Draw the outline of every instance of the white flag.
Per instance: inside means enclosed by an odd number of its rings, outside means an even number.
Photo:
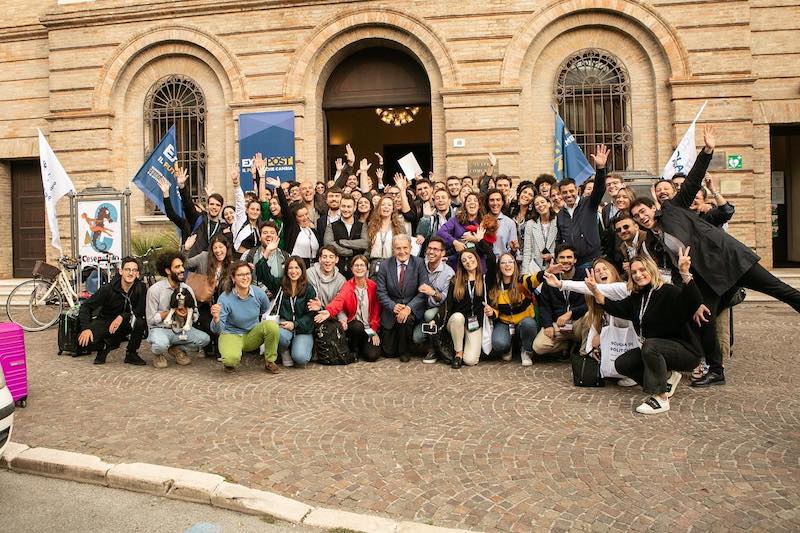
[[[49,145],[42,132],[38,129],[39,137],[40,163],[48,222],[52,237],[51,244],[61,252],[60,235],[56,217],[56,205],[59,199],[70,191],[75,192],[74,185]]]
[[[671,179],[677,173],[681,173],[688,174],[696,159],[697,153],[695,142],[695,134],[696,122],[707,104],[707,100],[700,109],[684,136],[664,168],[662,174],[662,179]]]

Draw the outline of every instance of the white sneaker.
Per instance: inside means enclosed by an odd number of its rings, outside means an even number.
[[[533,364],[531,353],[526,351],[522,351],[521,354],[521,365],[524,366],[532,366]]]
[[[636,381],[628,377],[625,377],[617,381],[617,385],[623,387],[632,387],[637,385]]]
[[[510,350],[503,354],[504,355],[500,358],[507,363],[508,362],[512,360],[510,359],[514,356],[511,355],[511,350]]]
[[[681,373],[674,371],[672,371],[670,376],[667,381],[669,389],[666,393],[667,397],[671,398],[674,394],[678,384],[682,377]]]
[[[282,363],[284,367],[290,367],[294,366],[294,363],[290,353],[289,350],[285,350],[281,353]]]
[[[669,400],[663,400],[654,396],[652,396],[636,408],[636,412],[643,414],[657,414],[668,411],[670,409]]]

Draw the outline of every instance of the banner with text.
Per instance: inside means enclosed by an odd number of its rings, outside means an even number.
[[[246,113],[239,115],[239,139],[241,183],[242,190],[254,190],[254,186],[251,171],[252,160],[256,153],[260,152],[266,163],[266,176],[277,177],[282,181],[292,181],[296,180],[294,126],[294,113],[290,111]]]

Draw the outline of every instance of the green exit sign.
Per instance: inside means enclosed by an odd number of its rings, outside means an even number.
[[[726,168],[729,170],[739,170],[743,168],[743,159],[741,155],[737,154],[728,154],[726,161]]]

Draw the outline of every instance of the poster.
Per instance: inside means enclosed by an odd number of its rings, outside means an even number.
[[[274,112],[244,113],[239,116],[240,181],[243,190],[254,190],[251,169],[252,159],[255,154],[260,152],[267,165],[266,176],[277,177],[282,181],[292,181],[296,180],[295,153],[294,113],[290,111]]]
[[[109,259],[116,262],[122,258],[123,244],[123,233],[121,229],[120,217],[122,212],[121,199],[116,199],[99,200],[78,200],[77,205],[77,237],[78,259],[85,264],[95,264],[101,259]]]

